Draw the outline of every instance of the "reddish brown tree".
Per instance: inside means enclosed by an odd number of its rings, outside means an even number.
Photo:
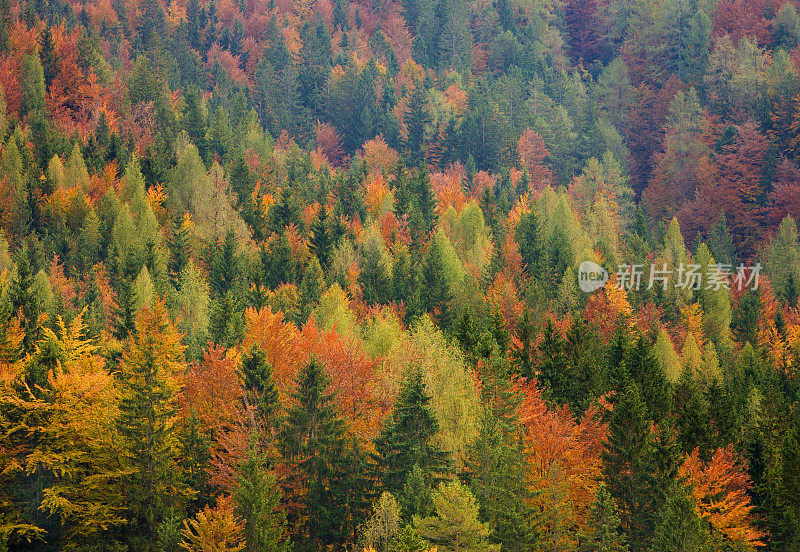
[[[754,247],[762,233],[760,230],[766,218],[766,210],[758,203],[763,191],[761,184],[761,172],[768,141],[758,130],[754,122],[749,121],[734,128],[736,134],[729,145],[720,144],[717,149],[721,151],[712,155],[707,166],[702,166],[698,173],[698,188],[694,200],[685,204],[678,216],[682,226],[687,232],[687,241],[692,241],[697,232],[706,233],[715,220],[721,209],[727,217],[736,246],[745,257],[754,251]]]
[[[800,170],[794,162],[784,158],[777,168],[773,180],[773,188],[770,195],[769,208],[769,219],[776,225],[788,215],[793,217],[796,220],[800,219]]]
[[[550,184],[552,179],[552,174],[550,170],[543,162],[550,154],[543,139],[540,134],[528,128],[523,132],[518,141],[517,150],[520,160],[520,164],[523,169],[527,170],[530,184],[530,189],[540,191]]]
[[[320,150],[334,166],[343,166],[345,155],[341,143],[341,138],[336,129],[330,123],[318,123],[316,129],[315,140],[317,146]]]
[[[741,38],[747,36],[755,37],[760,45],[767,45],[771,41],[770,22],[764,17],[766,5],[765,0],[722,0],[717,5],[714,15],[712,38],[716,38],[728,33],[736,45]]]

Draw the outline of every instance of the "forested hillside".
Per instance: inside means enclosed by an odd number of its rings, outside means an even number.
[[[800,551],[800,16],[794,0],[52,0],[0,0],[0,551],[161,552],[500,552],[623,552]]]

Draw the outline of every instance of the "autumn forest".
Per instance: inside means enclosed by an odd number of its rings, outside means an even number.
[[[0,0],[0,552],[799,552],[800,538],[800,2],[794,0]]]

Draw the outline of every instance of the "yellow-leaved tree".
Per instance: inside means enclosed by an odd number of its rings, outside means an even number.
[[[20,474],[43,485],[41,499],[34,505],[43,516],[55,516],[62,528],[61,541],[65,546],[78,546],[91,543],[99,534],[126,523],[122,499],[111,490],[127,473],[119,465],[114,446],[118,393],[104,360],[98,353],[98,346],[84,338],[84,325],[81,313],[69,326],[58,318],[58,332],[44,327],[42,337],[26,363],[26,371],[47,368],[46,380],[43,385],[26,384],[24,378],[18,379],[13,395],[5,395],[6,414],[17,423],[15,427],[3,435],[4,441],[36,443],[35,447],[25,449],[18,458]]]

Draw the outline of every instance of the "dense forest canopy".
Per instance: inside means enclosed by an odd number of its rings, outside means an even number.
[[[0,551],[189,552],[430,552],[709,552],[800,551],[800,4],[789,0],[0,0]]]

